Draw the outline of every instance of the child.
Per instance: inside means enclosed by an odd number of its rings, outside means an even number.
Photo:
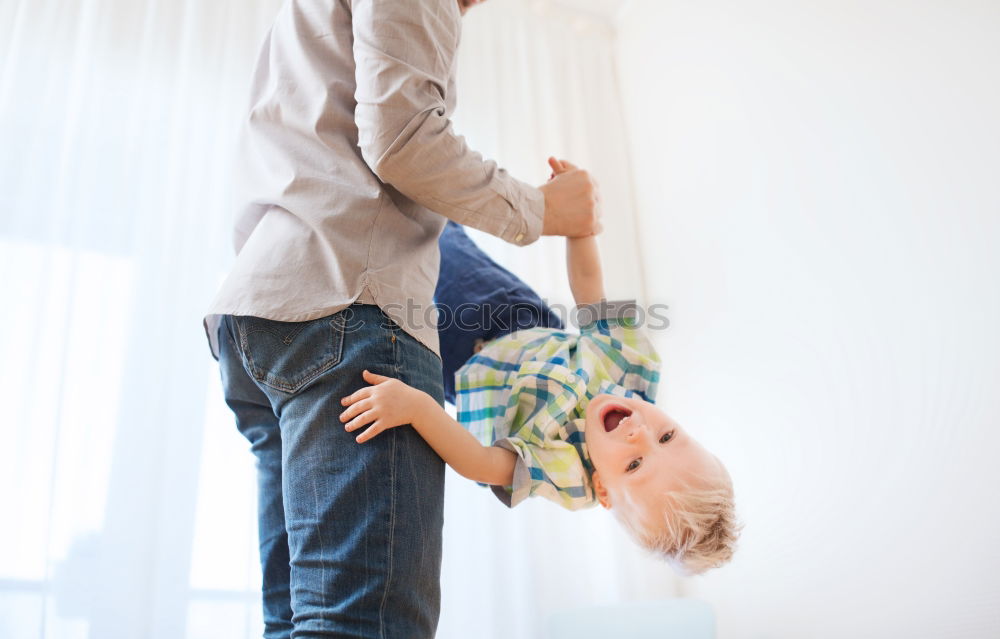
[[[697,575],[730,559],[738,530],[733,513],[731,481],[723,465],[674,420],[653,405],[659,377],[659,358],[628,312],[635,304],[608,304],[605,299],[596,237],[567,238],[567,264],[571,290],[583,319],[578,336],[561,330],[535,294],[519,282],[497,285],[505,292],[509,324],[524,316],[509,304],[535,310],[526,316],[531,327],[510,326],[490,329],[481,347],[453,375],[458,422],[450,417],[432,397],[396,379],[365,371],[364,378],[370,385],[341,400],[348,408],[340,415],[349,432],[368,427],[356,438],[360,444],[391,428],[409,423],[458,474],[492,487],[493,492],[511,508],[528,496],[543,496],[571,510],[599,504],[611,510],[638,544],[670,561],[680,572]],[[488,268],[500,279],[516,279],[487,258],[451,223],[441,244],[444,286],[455,285],[455,273]],[[445,344],[463,343],[468,351],[470,331],[451,337],[442,329],[442,347],[447,381],[449,360]],[[574,168],[570,163],[549,159],[555,174]],[[449,286],[452,294],[461,286]]]

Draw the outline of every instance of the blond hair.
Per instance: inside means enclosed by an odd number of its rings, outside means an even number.
[[[732,484],[727,474],[723,484],[707,488],[691,488],[681,491],[670,491],[665,494],[664,504],[657,509],[644,508],[626,495],[620,495],[614,501],[612,511],[634,540],[646,550],[667,561],[679,572],[686,575],[700,574],[724,564],[731,559],[742,525],[736,520]]]

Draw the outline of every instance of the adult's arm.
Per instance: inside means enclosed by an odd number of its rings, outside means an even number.
[[[461,224],[473,227],[518,245],[530,244],[541,234],[546,202],[541,190],[520,181],[467,146],[463,137],[456,135],[446,114],[449,80],[459,43],[461,17],[455,0],[352,0],[356,93],[355,117],[363,159],[378,177],[414,201]]]

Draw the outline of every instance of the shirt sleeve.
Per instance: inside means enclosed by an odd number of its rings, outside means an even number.
[[[598,376],[637,394],[647,401],[654,403],[660,379],[661,360],[646,333],[637,322],[635,303],[631,301],[607,302],[589,316],[581,314],[580,339],[577,357],[587,362],[580,365],[590,372],[591,376]]]
[[[492,486],[495,495],[506,505],[513,507],[529,496],[544,497],[570,510],[588,507],[595,503],[590,477],[572,439],[581,432],[574,419],[580,396],[585,390],[582,380],[558,363],[541,360],[529,360],[520,363],[511,382],[511,392],[501,419],[501,430],[495,430],[492,445],[509,450],[516,455],[513,479],[511,486]]]
[[[389,184],[408,198],[459,223],[482,230],[519,246],[534,242],[541,233],[545,198],[540,190],[512,177],[494,162],[469,149],[463,137],[454,133],[448,114],[448,89],[460,37],[461,17],[456,1],[426,0],[356,0],[352,2],[356,92],[355,120],[358,130],[358,143],[364,160],[382,181]]]
[[[541,445],[515,437],[507,437],[496,441],[493,445],[509,450],[517,455],[512,486],[490,486],[495,495],[507,506],[514,507],[528,497],[535,496],[543,497],[570,510],[576,510],[593,506],[595,502],[591,482],[581,460],[574,447],[566,441],[548,441]]]

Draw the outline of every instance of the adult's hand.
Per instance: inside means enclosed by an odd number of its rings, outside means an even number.
[[[572,237],[582,237],[596,234],[601,231],[600,216],[600,198],[597,183],[589,173],[564,160],[559,160],[549,157],[549,164],[553,168],[554,176],[550,181],[539,187],[545,197],[545,209],[542,234]]]

